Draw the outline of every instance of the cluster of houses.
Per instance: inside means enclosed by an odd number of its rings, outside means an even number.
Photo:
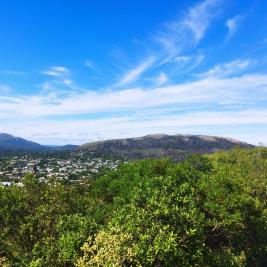
[[[116,160],[111,160],[100,158],[93,158],[82,152],[78,152],[75,154],[70,154],[68,157],[60,158],[56,156],[44,157],[38,157],[30,155],[12,156],[0,157],[0,184],[7,186],[15,183],[19,184],[21,180],[26,173],[32,173],[37,176],[40,180],[45,181],[49,178],[54,177],[60,179],[67,179],[70,181],[79,181],[85,178],[93,177],[100,172],[107,169],[111,170],[117,168],[121,161]]]

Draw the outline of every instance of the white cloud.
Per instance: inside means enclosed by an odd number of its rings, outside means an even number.
[[[47,70],[41,72],[42,74],[55,77],[61,77],[65,75],[70,73],[70,70],[68,68],[60,66],[53,66],[51,67]]]
[[[225,24],[228,29],[228,33],[226,38],[225,40],[226,42],[230,40],[234,35],[236,33],[244,18],[244,16],[240,15],[239,15],[227,20]]]
[[[221,1],[215,0],[206,0],[197,5],[190,9],[186,17],[183,22],[183,26],[191,30],[193,34],[195,39],[197,42],[201,40],[205,34],[206,31],[212,21],[218,14],[218,5],[219,5]]]
[[[167,76],[164,72],[160,72],[160,73],[156,79],[156,83],[159,87],[160,86],[164,84],[168,81],[168,77]]]
[[[59,66],[53,66],[48,69],[44,71],[41,72],[42,74],[53,77],[54,79],[47,81],[44,82],[41,86],[42,90],[45,91],[62,91],[62,88],[67,88],[70,90],[76,90],[75,87],[73,80],[71,78],[71,71],[67,67]]]
[[[152,66],[152,65],[155,61],[155,57],[150,57],[146,59],[140,64],[136,67],[126,72],[116,85],[116,86],[120,86],[125,85],[129,83],[133,82],[140,78],[143,73],[150,67]]]
[[[161,71],[155,76],[153,76],[145,79],[145,81],[152,82],[154,87],[159,87],[167,83],[169,79],[165,72]]]
[[[203,54],[198,54],[200,55],[196,55],[195,57],[192,57],[191,62],[192,60],[191,64],[190,64],[187,66],[185,68],[182,72],[183,73],[187,73],[193,70],[199,66],[203,61],[205,59],[205,55]]]
[[[153,133],[158,133],[162,132],[171,134],[178,133],[200,133],[204,126],[214,127],[215,128],[220,127],[220,132],[216,135],[224,136],[228,136],[229,128],[239,125],[243,126],[250,125],[250,126],[260,124],[267,126],[267,109],[248,109],[243,111],[219,112],[190,112],[177,115],[165,116],[155,116],[149,119],[137,116],[128,116],[104,119],[70,120],[53,121],[45,119],[41,120],[33,120],[15,123],[11,121],[7,122],[5,126],[0,125],[0,132],[3,131],[11,133],[43,143],[52,144],[59,144],[60,140],[64,144],[73,142],[79,144],[92,140],[115,138],[135,137]],[[258,143],[261,140],[267,142],[267,135],[262,132],[260,139],[254,139],[254,143]],[[242,140],[249,141],[248,136],[241,132],[235,133],[235,137],[242,136]]]
[[[63,82],[66,86],[72,86],[73,85],[73,81],[69,79],[64,79]]]
[[[199,76],[204,77],[225,77],[242,73],[243,72],[248,69],[248,67],[252,65],[253,64],[252,60],[247,59],[245,60],[237,60],[223,64],[219,64],[214,67],[211,69],[203,73],[199,74]]]
[[[210,26],[213,20],[218,16],[220,8],[221,0],[206,0],[199,3],[192,7],[186,12],[184,17],[181,19],[166,23],[164,27],[155,33],[154,38],[156,42],[160,45],[160,51],[156,50],[159,55],[159,62],[156,66],[161,66],[167,63],[176,61],[179,63],[183,62],[184,63],[190,59],[188,57],[180,56],[181,53],[191,48],[196,46],[205,35],[207,30]]]
[[[180,19],[165,23],[160,29],[153,34],[152,43],[150,39],[149,42],[145,44],[149,53],[150,57],[144,56],[142,61],[140,64],[124,73],[115,86],[121,86],[135,82],[141,78],[144,73],[150,69],[160,69],[167,63],[185,65],[190,61],[190,57],[182,56],[181,53],[193,47],[195,47],[204,36],[212,21],[218,16],[221,0],[204,0],[188,9],[184,16]],[[191,70],[201,63],[204,58],[204,55],[198,55],[194,61],[196,62],[187,70]],[[89,60],[88,64],[91,68],[91,63]],[[161,79],[164,77],[161,74]]]
[[[52,83],[50,82],[43,82],[45,83],[41,84],[41,89],[45,91],[51,90],[55,89]]]
[[[126,72],[116,85],[121,86],[138,80],[144,72],[154,65],[153,68],[159,68],[165,64],[170,62],[174,63],[175,62],[179,64],[188,62],[191,58],[183,56],[179,54],[190,47],[197,45],[199,41],[203,38],[212,21],[215,19],[218,14],[218,10],[221,0],[205,0],[189,9],[188,11],[182,19],[167,23],[153,35],[154,44],[149,44],[153,47],[155,43],[161,47],[151,54],[155,55],[144,59],[143,62],[136,67]],[[197,65],[201,63],[204,57],[203,55],[197,57],[196,62]],[[153,51],[152,47],[150,51]]]
[[[1,104],[0,107],[0,119],[14,118],[18,116],[22,119],[46,116],[52,116],[74,114],[85,114],[99,112],[129,111],[134,111],[167,105],[177,105],[208,104],[217,105],[257,103],[257,101],[267,101],[267,75],[254,75],[246,75],[239,77],[226,78],[210,77],[191,82],[162,87],[147,89],[137,88],[115,91],[110,90],[104,91],[65,91],[59,90],[51,93],[47,92],[43,95],[22,96],[14,98],[0,97]]]
[[[249,129],[254,129],[253,125],[267,126],[267,110],[264,106],[256,108],[258,102],[267,102],[267,75],[259,75],[255,74],[229,78],[211,77],[201,79],[197,81],[149,89],[135,88],[117,91],[83,91],[77,92],[61,91],[47,92],[43,95],[21,96],[16,97],[0,95],[0,132],[7,132],[43,143],[50,144],[83,143],[89,140],[94,140],[134,136],[160,132],[171,133],[210,133],[204,127],[224,127],[221,132],[217,131],[215,135],[228,135],[234,125],[243,125]],[[80,119],[79,114],[89,115],[98,112],[101,119]],[[240,136],[243,140],[248,141],[252,140],[240,130],[234,133],[236,138]],[[253,132],[253,142],[267,142],[267,135],[261,135],[257,140]],[[71,119],[58,119],[64,115],[71,115]],[[119,115],[126,111],[127,115]]]
[[[187,56],[176,56],[173,60],[173,61],[181,63],[179,62],[183,63],[186,63],[190,61],[191,59],[191,57]]]

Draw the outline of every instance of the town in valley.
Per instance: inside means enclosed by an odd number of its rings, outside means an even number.
[[[0,184],[6,186],[12,185],[13,184],[22,185],[22,180],[25,174],[32,173],[41,181],[46,181],[51,178],[55,178],[61,180],[67,180],[71,182],[78,182],[88,178],[96,177],[99,173],[103,173],[104,170],[109,170],[116,169],[121,162],[122,161],[93,157],[86,152],[78,151],[67,151],[69,152],[47,153],[49,154],[35,153],[4,154],[0,156]]]

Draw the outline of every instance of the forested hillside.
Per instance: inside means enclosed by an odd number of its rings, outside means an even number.
[[[257,148],[253,149],[239,149],[207,155],[193,155],[179,163],[168,160],[144,160],[123,164],[116,170],[111,171],[95,179],[89,179],[82,184],[65,182],[51,178],[48,183],[40,182],[32,175],[26,175],[23,180],[24,187],[13,186],[0,188],[0,266],[28,266],[33,267],[46,266],[50,267],[71,266],[83,267],[90,266],[241,266],[267,266],[267,149]]]
[[[175,135],[159,134],[155,134],[135,138],[131,138],[108,140],[88,143],[80,146],[80,150],[89,152],[93,155],[96,156],[130,160],[134,159],[155,158],[161,158],[168,157],[177,160],[183,160],[188,154],[195,153],[211,153],[220,150],[229,150],[237,147],[248,148],[254,147],[253,145],[233,139],[215,136],[197,135],[185,135],[179,134]]]

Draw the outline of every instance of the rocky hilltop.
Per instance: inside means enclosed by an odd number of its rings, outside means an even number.
[[[157,134],[155,135],[149,135],[136,138],[118,139],[95,142],[84,144],[80,148],[88,151],[97,156],[115,157],[120,158],[129,159],[150,158],[171,157],[177,159],[183,158],[185,154],[192,153],[211,153],[220,150],[228,150],[237,147],[253,147],[252,145],[229,138],[201,135],[175,135]]]

